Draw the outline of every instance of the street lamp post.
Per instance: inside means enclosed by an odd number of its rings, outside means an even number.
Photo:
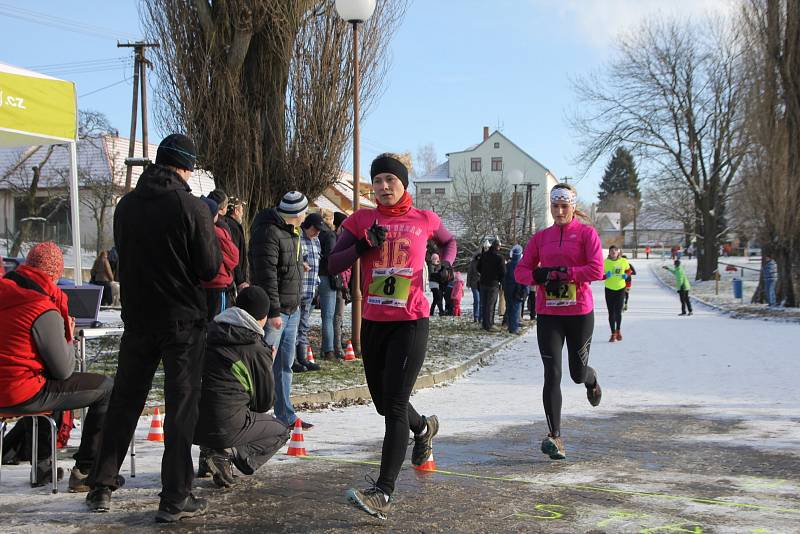
[[[364,22],[373,14],[376,4],[376,0],[335,0],[335,8],[339,16],[353,26],[353,192],[352,209],[354,213],[359,207],[360,191],[359,130],[359,83],[360,79],[358,47],[359,24]],[[362,299],[360,279],[360,260],[356,260],[352,268],[351,278],[352,282],[352,340],[355,352],[361,354],[360,338]]]

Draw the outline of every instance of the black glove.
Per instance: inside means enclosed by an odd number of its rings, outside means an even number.
[[[441,263],[441,283],[447,283],[454,279],[454,274],[453,269],[449,261],[443,260]]]
[[[377,219],[370,228],[365,231],[365,236],[356,242],[356,249],[358,254],[361,255],[373,248],[378,248],[382,246],[386,239],[386,235],[387,229],[377,224]]]
[[[539,284],[545,284],[550,278],[550,274],[553,272],[566,274],[568,268],[564,267],[539,267],[534,270],[533,276],[535,281]]]
[[[546,281],[545,285],[546,293],[554,295],[561,295],[562,289],[566,284],[564,281],[557,279],[552,279]]]

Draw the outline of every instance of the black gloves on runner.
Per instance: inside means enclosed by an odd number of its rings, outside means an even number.
[[[370,228],[365,231],[365,236],[356,242],[356,250],[359,256],[372,249],[373,248],[377,248],[382,246],[386,239],[387,229],[377,224],[377,219]]]
[[[544,284],[550,280],[562,278],[559,274],[567,275],[567,268],[562,266],[563,267],[539,267],[534,270],[533,275],[534,280],[539,284]],[[556,273],[554,277],[551,273]]]

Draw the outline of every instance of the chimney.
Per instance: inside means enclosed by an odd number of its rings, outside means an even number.
[[[489,128],[488,126],[484,126],[483,129],[483,141],[486,141],[489,137]]]

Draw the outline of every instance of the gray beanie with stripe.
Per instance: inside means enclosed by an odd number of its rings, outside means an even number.
[[[280,214],[291,217],[300,216],[307,210],[308,204],[307,198],[301,193],[297,191],[288,191],[282,198],[277,210]]]

